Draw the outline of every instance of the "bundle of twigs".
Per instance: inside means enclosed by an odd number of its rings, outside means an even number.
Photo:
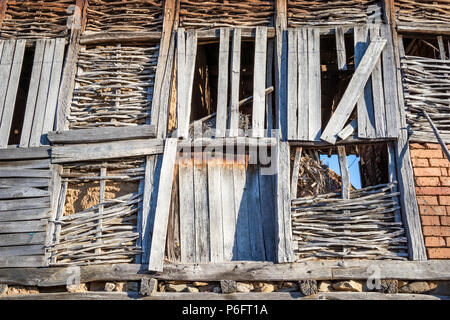
[[[120,32],[127,31],[131,32],[140,31],[161,31],[163,20],[163,8],[161,0],[156,0],[152,1],[148,0],[141,1],[129,0],[124,1],[110,0],[90,0],[87,9],[87,19],[86,32]]]
[[[80,52],[74,92],[70,115],[68,117],[70,129],[88,128],[106,126],[131,126],[139,124],[145,124],[150,115],[153,89],[157,64],[159,45],[144,45],[134,46],[119,45],[115,46],[82,48]]]
[[[67,25],[68,17],[73,14],[67,10],[70,5],[75,5],[75,0],[61,0],[57,1],[49,0],[38,0],[16,1],[11,0],[7,2],[7,8],[0,35],[3,38],[46,38],[63,37],[67,35]]]
[[[395,220],[395,211],[399,210],[396,198],[398,194],[393,191],[395,184],[389,184],[375,186],[353,191],[350,199],[342,199],[340,192],[311,197],[296,199],[292,201],[292,221],[293,239],[298,245],[295,250],[298,260],[319,259],[361,258],[366,259],[406,259],[407,241],[402,223]]]
[[[396,0],[395,3],[397,19],[400,25],[411,25],[416,26],[421,24],[426,26],[432,24],[446,24],[450,23],[450,4],[447,0],[435,1],[411,0]]]
[[[198,0],[180,0],[180,22],[183,27],[188,28],[201,28],[205,29],[221,27],[246,26],[273,26],[273,18],[275,11],[274,0],[227,0],[229,1],[213,0],[206,1]]]
[[[288,0],[288,22],[290,27],[306,25],[346,24],[351,24],[364,23],[381,17],[381,7],[378,0],[348,0],[338,1],[318,0],[314,1],[302,0]]]

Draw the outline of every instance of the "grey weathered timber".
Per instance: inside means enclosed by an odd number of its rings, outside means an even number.
[[[55,47],[52,66],[50,83],[49,88],[47,102],[45,110],[45,114],[43,122],[42,133],[46,134],[54,129],[55,123],[57,102],[61,78],[61,73],[63,65],[65,48],[65,38],[59,38],[55,40]],[[47,141],[42,139],[41,143],[43,144]]]
[[[0,168],[13,168],[20,169],[18,168],[25,169],[46,169],[50,168],[50,163],[51,165],[50,159],[39,159],[35,160],[28,160],[6,161],[0,161]]]
[[[266,74],[266,88],[274,88],[273,79],[273,68],[274,46],[274,42],[273,38],[268,40],[267,49]],[[271,93],[267,94],[266,92],[267,97],[266,98],[266,121],[267,137],[272,137],[272,129],[274,129],[273,108],[273,94]]]
[[[347,70],[347,60],[346,53],[345,40],[345,36],[344,31],[342,27],[336,27],[335,31],[336,45],[337,56],[338,68],[340,70]]]
[[[223,244],[223,257],[224,261],[229,261],[233,260],[233,257],[237,257],[237,248],[235,244],[236,228],[236,213],[234,196],[233,165],[231,164],[227,164],[221,163],[221,178],[222,186],[226,187],[226,189],[223,188],[220,196],[222,205]]]
[[[285,142],[279,142],[277,149],[277,179],[276,202],[277,209],[276,210],[275,226],[276,238],[276,252],[277,262],[280,263],[292,262],[294,258],[292,247],[291,213],[290,202],[290,155],[289,144]]]
[[[137,33],[135,32],[96,32],[91,34],[87,34],[83,35],[80,39],[80,44],[85,45],[91,44],[96,45],[115,43],[117,42],[124,43],[130,42],[134,43],[139,42],[148,42],[157,41],[161,39],[161,32],[151,32],[141,31]]]
[[[265,252],[266,256],[266,261],[276,261],[276,249],[275,222],[275,188],[275,175],[268,175],[261,172],[262,169],[260,167],[259,177],[260,199],[263,231]]]
[[[369,132],[372,134],[368,134],[368,138],[381,138],[386,137],[386,116],[384,100],[383,76],[382,71],[382,64],[380,60],[376,65],[372,73],[372,79],[371,77],[373,96],[373,112],[372,117],[375,128],[375,133],[372,137],[373,132]],[[370,36],[371,40],[376,38],[376,37],[380,36],[380,25],[375,24],[370,27]]]
[[[301,92],[297,92],[298,88],[297,82],[299,77],[298,76],[298,66],[301,62],[296,59],[298,59],[297,48],[297,32],[301,32],[301,30],[289,29],[288,32],[288,69],[287,74],[288,80],[286,84],[287,88],[287,122],[288,128],[287,128],[289,140],[296,140],[298,137],[297,127],[297,123],[300,119],[297,114],[298,106],[298,96],[302,94]]]
[[[186,74],[185,79],[187,84],[186,91],[185,119],[178,121],[185,121],[185,125],[184,129],[188,130],[190,122],[191,112],[191,107],[193,86],[195,71],[196,60],[197,50],[197,31],[192,29],[187,31],[186,42],[186,57],[185,61],[186,65],[185,70]],[[187,131],[183,132],[183,136],[187,136]]]
[[[46,236],[45,232],[30,232],[28,233],[18,233],[4,234],[0,234],[0,246],[4,246],[29,245],[40,244],[44,243]]]
[[[195,242],[196,262],[207,262],[211,260],[210,252],[210,239],[209,218],[208,195],[207,191],[208,187],[207,174],[207,165],[203,161],[201,152],[194,155],[194,167],[193,171],[194,181],[194,198],[195,220]]]
[[[10,65],[11,68],[10,71],[9,79],[7,83],[7,89],[6,96],[2,102],[0,93],[0,113],[3,109],[0,120],[0,148],[4,148],[7,147],[13,118],[14,114],[14,109],[16,98],[20,77],[22,66],[23,58],[25,50],[25,45],[26,41],[20,39],[15,41],[15,43],[13,59]],[[3,64],[3,52],[2,56],[2,60],[0,63]],[[7,78],[0,78],[2,79],[8,79]],[[4,103],[2,108],[2,104]]]
[[[362,139],[373,138],[375,137],[375,126],[373,114],[373,103],[372,84],[372,80],[369,79],[364,89],[364,93],[357,103],[357,120],[358,138]],[[355,41],[355,69],[358,68],[365,53],[369,45],[369,28],[366,26],[355,26],[354,43]]]
[[[335,112],[331,118],[322,135],[321,139],[330,143],[335,144],[337,139],[337,134],[341,131],[349,117],[357,102],[363,93],[364,88],[386,44],[386,40],[379,38],[371,43],[360,63],[360,64],[350,82]]]
[[[0,268],[12,268],[33,267],[38,267],[43,265],[43,255],[38,255],[40,256],[15,256],[1,257],[0,255]]]
[[[0,234],[14,233],[31,232],[41,232],[45,231],[46,225],[46,221],[44,220],[36,220],[34,221],[24,221],[16,222],[18,221],[6,222],[2,222],[0,226]]]
[[[156,137],[156,131],[154,125],[138,125],[140,126],[126,127],[110,127],[76,130],[56,131],[48,132],[48,140],[53,144],[69,144],[92,143],[117,141],[139,139],[152,138]]]
[[[43,255],[44,253],[44,246],[43,244],[40,244],[36,245],[28,245],[18,246],[4,247],[0,247],[0,258],[3,257],[24,256]]]
[[[374,267],[380,271],[380,279],[390,279],[419,280],[423,281],[434,280],[446,281],[450,280],[450,261],[446,260],[418,261],[388,261],[349,260],[344,262],[328,260],[285,264],[278,264],[270,262],[226,262],[219,264],[182,264],[166,263],[163,272],[152,274],[142,273],[143,266],[136,264],[117,264],[80,266],[80,283],[99,281],[134,281],[150,277],[162,280],[197,281],[219,281],[225,278],[236,281],[274,281],[323,280],[366,280],[373,275]],[[53,267],[51,268],[14,268],[0,269],[0,283],[11,285],[20,285],[46,287],[66,285],[67,278],[71,275],[67,267]]]
[[[199,30],[197,31],[198,39],[203,41],[210,40],[219,40],[220,38],[220,28],[210,28],[212,29],[203,30]],[[254,39],[256,36],[256,28],[254,27],[240,27],[238,28],[234,28],[234,30],[240,30],[243,39]],[[275,38],[275,28],[271,27],[267,27],[267,35],[268,39],[272,39]]]
[[[265,106],[266,96],[265,92],[266,80],[266,70],[267,48],[267,27],[256,27],[255,50],[254,66],[253,95],[252,124],[252,137],[264,137],[265,119]]]
[[[51,172],[50,170],[40,169],[27,169],[7,168],[1,167],[0,170],[0,177],[3,178],[51,178]]]
[[[85,144],[77,144],[52,147],[52,162],[57,163],[74,162],[78,161],[95,160],[118,158],[158,154],[163,152],[163,142],[159,139],[144,139],[140,140],[133,140],[112,142]]]
[[[6,188],[39,188],[48,187],[50,178],[0,178],[0,187],[1,189]]]
[[[230,109],[229,122],[229,137],[238,137],[239,121],[239,100],[240,80],[241,40],[241,28],[234,28],[233,33],[231,63],[231,73],[230,80],[231,78],[230,89],[230,104],[229,111]]]
[[[14,188],[0,189],[0,199],[7,199],[26,198],[30,198],[46,196],[50,196],[50,192],[46,191],[36,188],[18,188],[12,187]]]
[[[396,77],[397,69],[401,69],[395,65],[400,66],[400,62],[397,63],[394,56],[394,49],[392,31],[391,33],[390,25],[384,24],[381,27],[381,34],[382,38],[387,40],[386,47],[382,54],[383,66],[384,99],[385,103],[386,127],[387,138],[397,138],[399,134],[401,119],[399,112],[399,100],[396,98],[401,94],[397,88],[398,87],[391,84],[396,83]]]
[[[179,198],[180,204],[179,208],[180,222],[180,247],[181,261],[190,262],[195,262],[196,253],[195,248],[195,211],[191,209],[194,208],[194,183],[193,162],[191,158],[185,158],[179,160]]]
[[[37,159],[42,159],[50,157],[50,147],[39,147],[37,148],[16,148],[0,149],[0,160],[16,160]]]
[[[208,162],[207,174],[208,176],[208,186],[209,222],[209,231],[210,261],[215,263],[224,261],[224,244],[223,221],[223,215],[224,211],[222,207],[222,199],[221,201],[222,193],[226,190],[222,190],[223,183],[221,177],[221,163],[213,160]]]
[[[6,126],[6,118],[4,122],[3,119],[3,115],[6,111],[7,107],[6,102],[6,98],[8,91],[9,87],[9,83],[15,50],[16,40],[2,40],[0,43],[2,43],[2,55],[0,61],[0,79],[3,79],[0,85],[0,129],[4,126],[5,127],[4,132],[0,138],[0,145],[7,145],[8,141],[5,142],[3,141],[9,138],[9,130],[7,133]],[[3,125],[3,121],[5,124]]]
[[[354,134],[354,133],[357,129],[358,125],[358,119],[355,119],[349,123],[347,126],[338,133],[338,137],[342,139],[343,140],[345,140]]]
[[[0,222],[13,221],[18,221],[37,220],[47,218],[49,217],[50,209],[51,208],[42,208],[38,209],[28,209],[9,211],[5,211],[1,212],[0,217]],[[4,243],[0,243],[1,246]],[[2,191],[4,190],[0,190],[0,192]]]
[[[234,196],[236,215],[236,232],[234,246],[237,246],[237,255],[233,257],[233,260],[251,260],[250,234],[249,233],[249,216],[247,204],[247,192],[245,192],[245,187],[247,183],[246,179],[247,179],[245,172],[247,167],[244,161],[238,161],[233,164],[233,182]]]
[[[225,136],[227,125],[227,115],[228,87],[228,72],[230,32],[230,28],[221,28],[220,31],[219,58],[219,71],[217,89],[218,89],[217,98],[216,128],[215,136],[220,138]]]
[[[308,118],[308,129],[309,133],[308,137],[308,141],[318,141],[321,134],[321,77],[320,52],[320,30],[316,28],[308,28],[308,83],[309,89],[308,91],[309,95]]]
[[[298,37],[297,41],[298,49],[297,48],[298,56],[298,117],[297,132],[298,140],[308,141],[309,139],[309,67],[308,40],[308,29],[302,28],[298,30]]]
[[[187,87],[188,83],[187,83],[186,60],[186,37],[185,33],[184,28],[179,28],[177,31],[177,97],[177,119],[179,119],[177,122],[177,132],[179,137],[187,138],[186,133],[188,129],[189,124],[185,123],[184,119],[186,119]]]
[[[349,170],[347,162],[347,157],[345,147],[341,146],[338,146],[337,149],[338,149],[338,153],[339,165],[341,174],[342,186],[342,190],[341,191],[343,200],[344,199],[350,199],[350,187],[351,187]]]
[[[49,197],[41,197],[39,198],[32,198],[17,200],[2,200],[0,203],[0,211],[7,211],[27,209],[33,209],[46,208],[50,207],[50,201]]]
[[[286,100],[287,98],[286,84],[287,78],[287,57],[288,53],[287,30],[282,27],[277,25],[276,30],[276,47],[275,51],[276,55],[275,62],[275,83],[276,91],[275,89],[276,113],[276,124],[275,128],[279,129],[279,135],[282,140],[287,140],[287,129],[288,125]]]
[[[302,148],[296,148],[295,153],[294,165],[293,166],[291,184],[291,198],[293,199],[297,198],[298,181],[299,175],[300,164],[302,152]]]
[[[174,168],[177,150],[177,139],[167,139],[164,154],[161,170],[158,194],[154,222],[148,270],[153,271],[162,271],[166,240],[167,227],[168,223],[170,204],[172,189]]]
[[[178,145],[180,148],[203,147],[210,149],[225,147],[274,147],[276,144],[276,138],[262,138],[254,139],[242,137],[238,137],[234,138],[220,138],[216,139],[208,138],[198,138],[193,141],[180,141]]]
[[[408,252],[410,260],[423,261],[427,260],[427,255],[423,237],[419,211],[415,189],[415,183],[409,147],[408,135],[406,123],[405,106],[402,83],[402,76],[399,67],[394,75],[395,83],[397,84],[398,100],[394,105],[399,105],[399,114],[397,127],[402,128],[398,134],[398,138],[395,144],[395,156],[397,168],[398,186],[400,193],[400,199],[402,218],[408,240]],[[398,40],[394,34],[394,60],[396,65],[400,67],[400,50]]]

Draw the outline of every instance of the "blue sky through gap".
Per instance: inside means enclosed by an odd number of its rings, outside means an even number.
[[[360,157],[352,155],[347,156],[347,162],[349,167],[350,179],[353,186],[357,189],[361,189],[361,180],[360,176],[359,167]],[[339,175],[341,175],[338,158],[337,154],[330,157],[326,155],[320,155],[320,160],[332,170]]]

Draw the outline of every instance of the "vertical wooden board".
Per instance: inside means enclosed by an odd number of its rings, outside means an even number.
[[[38,92],[41,73],[42,65],[44,59],[45,45],[45,40],[37,40],[30,83],[28,93],[25,113],[20,142],[20,147],[29,147],[31,131],[34,117]]]
[[[225,137],[227,121],[227,111],[228,89],[228,76],[229,72],[228,70],[229,58],[230,28],[221,28],[220,31],[219,59],[218,91],[217,97],[216,130],[215,137],[220,138]]]
[[[180,219],[180,234],[181,256],[181,261],[186,263],[195,262],[196,253],[195,250],[196,249],[195,242],[196,237],[195,232],[195,214],[194,207],[195,209],[194,192],[194,168],[192,158],[183,158],[179,163],[179,199],[180,203],[179,207]]]
[[[288,77],[287,86],[287,100],[288,136],[288,140],[297,140],[297,122],[298,120],[297,115],[298,103],[297,99],[298,95],[298,87],[297,83],[298,77],[298,62],[299,64],[297,53],[297,29],[288,29],[288,69],[287,73]]]
[[[223,222],[222,193],[223,193],[222,187],[223,183],[221,176],[221,163],[215,159],[208,162],[207,168],[208,180],[209,219],[210,233],[210,262],[224,262],[224,245]]]
[[[183,135],[186,133],[186,124],[184,120],[186,117],[185,113],[186,111],[186,94],[187,90],[186,71],[186,44],[184,28],[179,28],[177,31],[177,123],[178,129],[177,129],[179,137],[187,137]]]
[[[259,171],[259,177],[260,197],[262,217],[263,233],[266,260],[276,262],[275,239],[275,212],[276,214],[275,205],[276,204],[274,191],[275,177],[276,176],[263,174],[261,168]]]
[[[247,166],[247,186],[246,184],[248,214],[249,224],[250,241],[252,257],[252,261],[266,261],[263,233],[263,225],[260,198],[260,193],[258,173],[258,169],[253,165]]]
[[[52,67],[51,74],[50,85],[49,89],[47,102],[43,124],[42,133],[46,134],[54,129],[56,107],[60,84],[61,78],[61,73],[63,64],[65,47],[65,39],[63,38],[56,39],[55,48]],[[43,144],[46,142],[45,140],[40,142]]]
[[[375,135],[375,125],[371,121],[369,114],[373,114],[372,86],[371,80],[370,79],[364,89],[364,94],[359,100],[357,105],[358,137],[363,139],[364,138],[368,138]],[[369,30],[367,26],[355,26],[354,31],[355,53],[355,69],[358,68],[364,55],[367,50],[369,43]]]
[[[51,39],[45,41],[45,50],[42,67],[36,104],[35,113],[33,120],[30,139],[29,147],[36,147],[40,146],[43,124],[45,113],[45,109],[47,101],[49,89],[51,73],[55,47],[55,39]]]
[[[268,42],[267,54],[266,79],[266,88],[273,87],[273,67],[274,45],[274,39],[269,39]],[[274,129],[273,108],[273,94],[271,93],[266,96],[266,121],[267,137],[272,137],[272,129]]]
[[[308,70],[309,78],[308,82],[309,86],[309,113],[308,117],[309,137],[308,141],[318,141],[321,134],[321,66],[320,57],[320,29],[316,28],[308,28]]]
[[[388,152],[388,170],[389,182],[391,183],[395,183],[395,187],[394,185],[392,192],[398,192],[398,182],[396,168],[396,164],[395,149],[393,143],[388,142],[387,146]],[[395,210],[394,212],[395,222],[402,222],[400,210]],[[398,205],[398,197],[396,196],[394,200]]]
[[[233,260],[251,260],[251,254],[249,230],[249,223],[247,207],[247,192],[245,192],[246,183],[246,165],[241,163],[235,163],[233,166],[233,175],[234,195],[235,207],[237,215],[236,218],[236,227],[235,246],[237,246],[237,256],[233,256]]]
[[[346,45],[345,47],[345,36],[343,27],[336,27],[335,30],[336,45],[337,55],[338,69],[341,70],[347,70]]]
[[[444,43],[442,35],[437,37],[439,52],[439,56],[440,60],[446,60],[445,46]]]
[[[229,137],[238,137],[239,121],[239,98],[240,82],[241,48],[241,29],[235,28],[233,30],[233,34],[231,71],[231,85],[230,83],[231,91],[230,109],[229,124]]]
[[[235,194],[233,180],[233,164],[223,164],[221,167],[221,174],[222,190],[221,194],[222,210],[223,239],[223,248],[224,261],[232,261],[237,254],[237,246],[235,245],[236,227],[236,213],[234,197]]]
[[[254,80],[253,99],[252,122],[252,137],[264,137],[265,104],[266,98],[265,94],[266,72],[267,46],[267,27],[257,27],[256,30],[255,47],[254,70]]]
[[[308,58],[308,29],[304,28],[298,29],[298,37],[297,41],[298,47],[298,113],[298,125],[297,130],[298,140],[309,141],[309,76],[308,71],[309,67]]]
[[[296,200],[297,196],[298,184],[300,165],[302,152],[302,148],[300,147],[301,148],[296,148],[295,155],[294,163],[292,172],[291,187],[291,198]]]
[[[275,71],[275,83],[276,91],[275,89],[276,107],[276,127],[279,131],[279,135],[282,140],[287,140],[287,92],[286,88],[287,74],[287,56],[288,52],[287,35],[287,30],[282,29],[277,27],[276,32],[276,48]]]
[[[196,62],[197,46],[197,30],[188,30],[186,40],[186,54],[185,67],[186,73],[185,80],[187,84],[185,112],[185,128],[186,132],[182,135],[187,137],[190,123],[191,110],[191,106],[193,86]]]
[[[0,79],[2,80],[0,83],[0,126],[2,122],[1,122],[5,105],[5,101],[8,89],[8,85],[13,61],[16,41],[14,40],[2,40],[0,41],[2,48],[2,53],[0,61]]]
[[[381,59],[376,65],[372,73],[373,104],[373,118],[375,126],[375,133],[373,136],[373,132],[370,132],[369,138],[382,138],[386,137],[386,120],[385,115],[384,96],[383,81],[382,76]],[[373,40],[380,36],[380,25],[373,24],[370,28],[370,36],[371,40]]]
[[[177,149],[177,140],[173,138],[167,139],[164,150],[163,164],[162,162],[156,207],[151,246],[148,270],[151,271],[163,271],[163,264],[166,240],[168,222],[172,189],[174,168]]]
[[[210,235],[209,220],[208,196],[207,167],[205,162],[198,164],[194,163],[194,184],[195,228],[196,262],[210,262],[210,242],[209,237]]]
[[[14,53],[8,85],[8,88],[4,103],[3,111],[0,124],[0,147],[3,148],[7,147],[14,113],[15,103],[19,84],[22,67],[25,48],[26,40],[22,39],[16,40]]]
[[[342,187],[341,188],[342,199],[350,199],[350,177],[347,159],[346,151],[344,146],[338,146],[338,156],[339,164],[341,175]]]
[[[399,136],[400,124],[400,117],[397,96],[397,90],[396,86],[391,84],[396,83],[396,76],[395,78],[396,69],[394,57],[394,52],[390,27],[392,26],[383,24],[381,27],[381,35],[383,39],[387,40],[386,47],[383,52],[382,57],[382,61],[384,89],[385,106],[387,137],[392,138],[396,138]]]

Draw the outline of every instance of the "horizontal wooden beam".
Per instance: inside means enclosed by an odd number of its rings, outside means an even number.
[[[12,148],[0,149],[0,160],[16,160],[39,159],[50,158],[50,147],[46,147],[24,148]]]
[[[133,281],[151,277],[163,280],[198,281],[219,281],[225,279],[239,281],[294,281],[311,279],[316,280],[365,280],[374,275],[374,270],[378,271],[381,279],[419,280],[426,281],[437,280],[446,281],[450,280],[450,260],[414,261],[379,261],[355,260],[342,262],[338,261],[327,261],[323,260],[297,263],[277,264],[266,262],[233,262],[217,264],[181,264],[165,263],[163,272],[157,273],[148,273],[146,265],[129,264],[80,266],[80,283],[99,281]],[[21,285],[45,287],[65,285],[67,278],[70,274],[66,267],[53,267],[51,268],[16,268],[0,269],[0,283],[12,285]]]
[[[161,32],[100,32],[96,33],[83,35],[80,39],[80,44],[85,45],[91,45],[104,44],[113,42],[115,43],[146,42],[159,42],[161,38]]]
[[[48,133],[48,140],[53,144],[68,144],[93,143],[119,141],[137,139],[153,138],[156,137],[156,131],[154,125],[138,125],[140,126],[126,127],[97,128],[91,129],[73,130],[57,131]]]
[[[133,157],[136,156],[145,156],[155,154],[163,153],[163,140],[159,139],[146,139],[144,140],[138,140],[118,141],[102,143],[82,144],[76,144],[52,147],[52,163],[63,163],[83,161]]]
[[[198,30],[197,33],[197,39],[200,40],[212,40],[216,39],[219,40],[220,38],[220,28],[216,28],[214,29],[202,30]],[[241,38],[244,39],[248,39],[255,38],[256,34],[256,28],[239,28],[241,31]],[[267,27],[267,37],[268,39],[275,38],[275,28],[271,27]]]
[[[147,297],[140,297],[136,292],[94,292],[72,293],[65,292],[61,293],[46,293],[27,295],[11,295],[0,298],[0,300],[248,300],[257,301],[280,300],[448,300],[448,297],[419,294],[386,294],[374,292],[340,292],[320,293],[310,296],[304,296],[298,292],[284,292],[262,293],[257,292],[245,293],[226,294],[205,292],[195,293],[179,293],[175,292],[167,293],[161,293],[159,292]]]
[[[275,147],[277,142],[276,138],[255,138],[239,137],[234,138],[219,138],[215,139],[207,138],[202,138],[196,139],[192,141],[180,141],[178,144],[178,148],[195,147],[205,147],[212,148],[230,146],[235,146],[248,147],[267,146],[271,146]]]
[[[397,29],[398,33],[405,35],[407,34],[426,35],[450,35],[450,28],[449,24],[435,25],[429,24],[425,25],[421,25],[416,24],[412,25],[398,25]]]

